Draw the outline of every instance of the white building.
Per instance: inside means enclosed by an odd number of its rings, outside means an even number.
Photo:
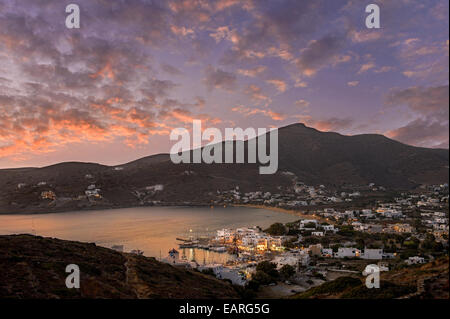
[[[299,259],[293,256],[287,255],[285,256],[278,256],[273,259],[272,262],[276,264],[278,269],[282,268],[285,265],[289,265],[295,268],[296,268],[299,262]]]
[[[361,253],[357,248],[349,247],[339,247],[337,252],[334,255],[334,257],[339,258],[350,257],[359,257]]]
[[[339,230],[333,226],[335,225],[322,225],[324,231],[330,232],[334,232],[335,233]]]
[[[383,249],[371,249],[365,248],[360,257],[363,259],[370,259],[381,260],[383,257]]]
[[[241,270],[237,268],[232,268],[224,267],[223,265],[219,264],[210,264],[206,265],[196,267],[200,271],[207,270],[211,270],[218,279],[226,279],[230,280],[233,284],[242,286],[246,284],[246,280],[245,276]]]
[[[361,212],[361,216],[368,218],[370,218],[374,216],[374,214],[372,210],[370,209],[362,209]]]
[[[314,219],[305,219],[300,221],[300,229],[305,228],[305,225],[312,223],[317,227],[318,221]]]
[[[292,250],[280,256],[275,257],[272,261],[277,264],[277,268],[279,269],[284,265],[289,265],[294,267],[295,269],[299,264],[305,266],[307,266],[308,265],[310,261],[310,257],[307,250]]]
[[[224,228],[225,229],[217,230],[216,236],[216,240],[221,240],[228,241],[233,239],[234,237],[234,233],[232,230]]]
[[[90,189],[92,190],[87,190],[85,191],[85,195],[89,197],[101,197],[100,192],[102,191],[99,189]]]
[[[180,266],[188,268],[197,268],[198,264],[194,261],[188,261],[185,257],[181,258],[179,257],[179,253],[176,249],[172,249],[168,252],[168,256],[162,259],[161,258],[161,262],[167,263],[172,265],[175,266]]]
[[[405,261],[406,264],[410,265],[417,264],[421,264],[425,263],[425,259],[423,257],[415,256],[414,257],[410,257],[406,260]]]
[[[269,238],[269,247],[267,247],[271,250],[279,251],[284,249],[283,244],[283,243],[286,238],[283,236],[272,236],[270,237]]]
[[[317,232],[312,232],[311,235],[313,236],[322,237],[324,236],[324,232],[320,231],[315,231]]]
[[[147,186],[146,189],[148,191],[152,191],[156,192],[159,191],[163,191],[164,189],[164,185],[160,184],[155,184],[157,185]]]
[[[227,279],[231,281],[234,285],[237,285],[244,286],[247,282],[244,274],[238,269],[224,267],[219,270],[219,271],[216,275],[217,278],[222,279]]]

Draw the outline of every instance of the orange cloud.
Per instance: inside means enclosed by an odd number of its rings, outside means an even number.
[[[256,108],[250,108],[242,106],[238,106],[238,107],[231,108],[233,112],[237,112],[242,114],[245,116],[250,116],[260,114],[264,116],[269,117],[273,120],[277,121],[281,121],[286,119],[286,117],[280,113],[274,112],[274,111]]]
[[[109,62],[104,66],[99,70],[99,71],[95,73],[90,75],[91,78],[96,79],[99,77],[111,79],[111,80],[115,79],[115,75],[112,67],[110,62]]]
[[[266,82],[276,87],[279,92],[285,92],[287,88],[287,85],[285,81],[278,79],[270,79],[272,80],[267,80]]]

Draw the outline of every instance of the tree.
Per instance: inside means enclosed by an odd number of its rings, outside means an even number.
[[[288,264],[284,265],[283,265],[279,271],[280,275],[286,279],[288,279],[294,275],[295,273],[295,268],[290,265],[286,265]]]
[[[254,286],[256,284],[267,285],[271,283],[274,282],[273,278],[266,273],[262,271],[258,270],[260,271],[256,271],[256,272],[252,277],[252,281]]]
[[[320,243],[323,245],[321,246],[328,246],[330,243],[330,239],[327,237],[323,237],[320,239]]]
[[[364,239],[362,238],[357,238],[356,241],[356,247],[361,250],[362,248],[363,250],[366,244]]]
[[[276,264],[269,261],[262,261],[257,265],[256,269],[257,273],[259,271],[263,272],[269,276],[275,281],[278,279],[279,275],[279,274],[276,268]]]
[[[276,270],[276,264],[269,261],[261,261],[256,267],[257,272],[259,270],[269,274],[275,270]]]
[[[355,236],[355,231],[353,230],[353,226],[345,225],[343,225],[337,233],[338,234],[347,237],[351,237]]]
[[[405,240],[403,243],[403,247],[405,247],[407,249],[417,249],[420,243],[418,239],[414,238],[410,239],[412,240]]]
[[[248,290],[258,291],[260,284],[260,282],[254,279],[253,279],[251,280],[250,280],[246,286],[247,289],[245,290],[249,289]],[[256,272],[255,275],[253,277],[257,276],[256,275]]]
[[[425,237],[425,240],[428,240],[434,242],[436,238],[435,237],[433,234],[429,233],[427,233]]]
[[[273,223],[269,228],[265,230],[265,232],[273,236],[281,236],[286,235],[288,231],[286,227],[281,223]]]

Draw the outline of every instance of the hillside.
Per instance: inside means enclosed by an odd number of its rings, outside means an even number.
[[[104,208],[136,206],[155,200],[166,205],[177,204],[207,204],[216,199],[216,190],[232,190],[238,185],[243,192],[258,191],[276,192],[292,186],[292,179],[281,172],[289,171],[295,174],[301,182],[311,185],[323,184],[332,188],[360,186],[375,183],[394,190],[414,188],[422,184],[436,184],[448,182],[449,150],[419,148],[406,145],[387,138],[381,135],[364,135],[346,136],[336,133],[318,131],[300,124],[295,124],[279,129],[279,169],[275,175],[259,175],[258,164],[173,164],[168,154],[162,154],[146,157],[129,163],[114,167],[91,163],[62,163],[42,168],[29,168],[0,170],[0,213],[62,211],[94,208]],[[84,198],[86,188],[92,184],[101,189],[102,199],[92,203]],[[40,194],[44,191],[53,191],[59,199],[52,202],[42,201]],[[148,191],[147,186],[162,184],[165,191],[155,192]]]
[[[379,289],[367,289],[364,283],[365,278],[345,277],[341,277],[292,296],[293,299],[390,299],[394,298],[401,299],[417,298],[422,299],[449,299],[449,261],[448,257],[443,257],[433,262],[422,265],[418,265],[407,267],[400,269],[381,273]]]
[[[441,149],[430,149],[414,147],[397,142],[382,135],[370,134],[347,136],[331,132],[320,132],[299,123],[280,129],[280,168],[296,173],[299,179],[312,185],[319,184],[333,185],[352,184],[364,184],[372,182],[377,184],[395,188],[410,188],[423,183],[427,184],[440,183],[448,180],[449,151]]]
[[[25,235],[15,235],[11,236],[0,236],[0,272],[2,276],[0,283],[0,298],[37,298],[41,299],[54,298],[118,298],[125,299],[148,298],[174,298],[178,299],[191,298],[210,298],[214,299],[229,298],[238,298],[237,294],[231,285],[201,273],[179,269],[157,261],[151,258],[118,252],[91,244]],[[67,289],[65,285],[65,267],[69,264],[76,264],[80,267],[81,277],[80,289]]]

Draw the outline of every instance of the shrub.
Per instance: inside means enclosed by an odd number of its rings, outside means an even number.
[[[273,223],[269,228],[265,230],[265,232],[273,236],[282,236],[287,234],[288,232],[287,228],[281,223]]]
[[[256,268],[257,271],[261,271],[273,278],[277,278],[279,275],[279,274],[276,268],[276,264],[269,261],[263,261],[259,263]]]
[[[290,265],[283,265],[279,271],[280,275],[284,277],[285,279],[289,279],[291,277],[295,274],[295,268]]]
[[[294,298],[298,298],[303,299],[325,294],[336,294],[341,293],[346,290],[350,288],[361,286],[362,284],[361,280],[353,277],[346,276],[344,277],[340,277],[333,281],[327,282],[319,286],[311,288],[305,292],[299,294],[294,296]]]
[[[260,271],[256,271],[256,272],[252,277],[252,281],[254,281],[262,285],[267,285],[273,282],[274,282],[273,278],[266,273],[262,271],[258,270]]]

